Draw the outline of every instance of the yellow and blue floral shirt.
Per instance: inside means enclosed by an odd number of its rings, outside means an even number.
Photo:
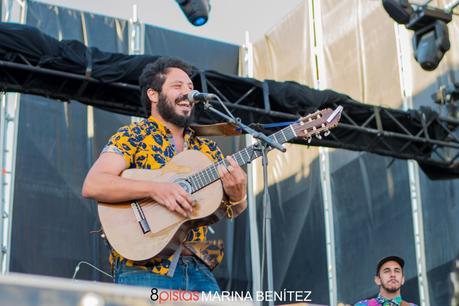
[[[150,116],[149,118],[120,128],[110,139],[102,152],[112,152],[118,154],[124,158],[127,168],[153,169],[158,169],[164,166],[172,158],[178,153],[175,147],[174,141],[171,132],[161,122]],[[221,261],[223,257],[223,245],[221,241],[208,241],[206,237],[208,229],[206,225],[192,229],[185,240],[192,245],[191,251],[205,262],[213,266]],[[206,155],[215,162],[219,161],[223,159],[223,154],[213,141],[208,139],[195,136],[194,131],[190,128],[186,128],[184,136],[184,149],[200,151]],[[115,260],[124,261],[127,266],[137,266],[161,275],[166,275],[169,271],[169,267],[174,256],[153,258],[147,261],[139,262],[135,262],[124,258],[113,249],[109,258],[112,268]]]

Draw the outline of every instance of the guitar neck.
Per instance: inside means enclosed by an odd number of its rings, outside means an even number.
[[[221,179],[216,168],[221,165],[230,166],[229,162],[225,159],[224,159],[194,174],[187,177],[186,180],[191,184],[193,193],[201,189],[219,179]],[[256,149],[256,144],[245,148],[231,155],[236,162],[241,166],[242,166],[261,156],[262,154],[261,150]],[[281,130],[269,136],[272,139],[281,144],[282,144],[296,137],[295,133],[291,125],[289,125]],[[269,147],[269,151],[273,148]]]

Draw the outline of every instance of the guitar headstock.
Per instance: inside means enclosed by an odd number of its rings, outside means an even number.
[[[330,133],[330,129],[331,129],[337,126],[340,119],[343,108],[342,106],[338,106],[335,110],[328,108],[315,112],[299,119],[297,123],[293,124],[292,127],[297,137],[301,137],[306,139],[310,143],[313,136],[319,139],[323,138],[321,137],[322,132],[324,136],[328,136]]]

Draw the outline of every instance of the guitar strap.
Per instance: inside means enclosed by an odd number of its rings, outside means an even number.
[[[182,250],[183,247],[181,243],[178,248],[175,251],[173,255],[172,260],[169,266],[169,269],[167,275],[169,277],[173,277],[174,273],[178,263]]]

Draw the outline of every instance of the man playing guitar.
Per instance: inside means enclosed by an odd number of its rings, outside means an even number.
[[[141,91],[141,100],[146,110],[151,110],[151,117],[121,128],[112,136],[99,157],[88,173],[83,186],[82,193],[84,197],[115,205],[122,202],[148,198],[185,218],[192,214],[195,204],[190,194],[177,183],[140,180],[119,176],[124,170],[135,168],[155,170],[162,168],[175,156],[185,150],[196,150],[202,152],[214,162],[222,161],[223,157],[221,152],[213,141],[195,136],[194,132],[189,126],[192,117],[193,105],[186,97],[189,92],[193,90],[193,84],[190,78],[191,68],[187,63],[175,58],[163,57],[145,67],[139,80]],[[199,291],[219,291],[219,287],[211,271],[223,258],[222,242],[210,241],[206,240],[207,226],[199,226],[189,231],[183,244],[174,252],[163,252],[152,258],[140,261],[134,261],[123,257],[113,248],[110,259],[116,283],[167,289]],[[221,165],[217,168],[224,192],[232,209],[232,216],[236,216],[246,209],[246,188],[247,176],[236,161],[228,156],[226,166]]]

